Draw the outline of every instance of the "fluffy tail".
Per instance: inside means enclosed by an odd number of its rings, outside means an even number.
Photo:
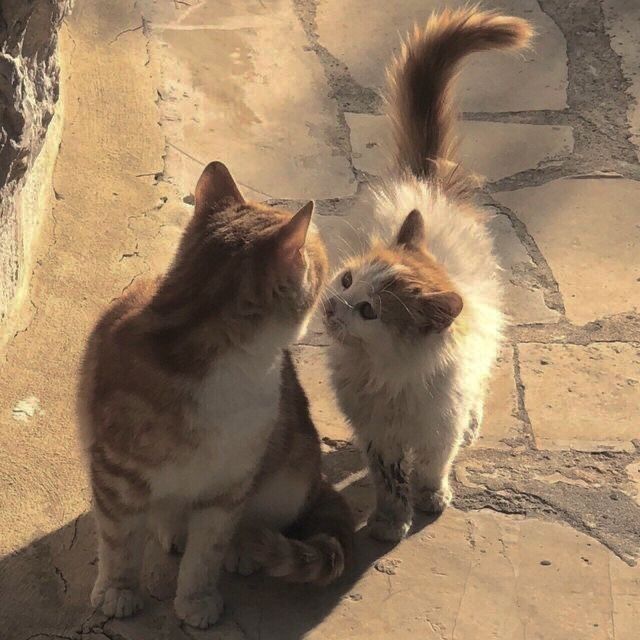
[[[267,575],[282,578],[290,582],[326,585],[338,578],[350,564],[352,555],[354,524],[351,512],[344,498],[327,482],[323,482],[317,497],[306,512],[286,535],[267,529],[262,529],[252,532],[249,553],[254,564],[263,569]]]
[[[393,129],[398,167],[402,173],[408,172],[422,179],[431,180],[438,176],[438,162],[451,160],[455,142],[453,132],[456,115],[451,94],[451,86],[463,58],[473,52],[496,49],[516,49],[526,46],[533,36],[532,26],[524,19],[500,15],[494,12],[478,10],[476,6],[455,10],[446,10],[432,15],[423,29],[416,27],[403,44],[399,57],[395,59],[388,71],[388,107]]]

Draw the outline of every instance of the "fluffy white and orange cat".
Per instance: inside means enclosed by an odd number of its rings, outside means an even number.
[[[472,183],[451,160],[455,119],[450,91],[460,60],[470,52],[494,49],[514,49],[527,45],[533,33],[527,21],[469,8],[433,15],[423,29],[415,28],[389,71],[389,112],[396,148],[395,169],[376,193],[373,220],[380,234],[368,252],[347,262],[336,276],[326,308],[326,326],[334,339],[330,352],[332,379],[340,404],[366,454],[377,493],[376,508],[369,520],[370,533],[378,539],[397,540],[405,536],[412,522],[414,505],[427,512],[440,513],[453,499],[448,479],[452,463],[466,430],[476,431],[482,419],[484,398],[504,326],[497,261],[484,217],[470,199]]]

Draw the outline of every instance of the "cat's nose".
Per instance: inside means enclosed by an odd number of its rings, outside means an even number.
[[[326,303],[325,308],[325,313],[328,318],[335,316],[336,312],[337,303],[337,299],[334,297],[330,297]]]

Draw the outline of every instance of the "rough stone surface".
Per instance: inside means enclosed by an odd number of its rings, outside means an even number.
[[[523,435],[524,425],[519,413],[518,404],[518,393],[514,375],[514,360],[511,346],[502,349],[494,374],[484,410],[484,419],[476,446],[493,449],[504,448],[509,448],[508,442]]]
[[[558,321],[559,313],[555,310],[548,307],[545,302],[543,289],[537,267],[526,250],[516,233],[511,222],[506,216],[496,215],[490,220],[490,228],[494,234],[496,250],[503,271],[501,273],[504,285],[504,307],[510,323],[517,324],[525,324],[551,322]]]
[[[494,182],[540,165],[557,162],[571,153],[573,141],[570,127],[491,122],[461,121],[459,127],[461,142],[457,158],[467,169],[476,173],[489,182]],[[378,115],[345,113],[350,131],[354,166],[361,171],[378,176],[386,172],[391,153],[390,131],[385,117]]]
[[[614,50],[621,58],[622,71],[629,84],[627,91],[632,98],[628,112],[628,120],[632,139],[640,159],[640,50],[637,45],[637,31],[640,24],[640,4],[634,0],[603,0],[602,4],[608,32],[611,38],[611,45]]]
[[[470,157],[499,168],[481,198],[498,212],[492,222],[507,285],[507,307],[514,319],[492,382],[479,442],[462,449],[452,475],[454,506],[436,521],[419,517],[410,537],[394,549],[371,541],[358,531],[353,572],[328,589],[309,589],[259,577],[222,579],[227,610],[217,628],[202,633],[179,625],[172,608],[178,560],[163,555],[151,540],[145,551],[146,611],[129,621],[107,620],[91,609],[87,599],[96,571],[95,531],[74,421],[75,372],[87,332],[101,310],[139,277],[164,268],[191,213],[193,180],[201,161],[222,157],[241,173],[246,193],[292,210],[317,195],[316,225],[327,242],[333,269],[360,245],[371,221],[366,195],[370,173],[361,162],[377,162],[377,151],[357,140],[359,116],[382,113],[377,90],[354,81],[355,73],[378,78],[399,30],[436,4],[404,0],[383,4],[350,0],[199,1],[129,0],[84,0],[63,31],[62,60],[67,89],[63,141],[54,176],[56,200],[35,252],[30,297],[33,313],[2,354],[0,388],[0,637],[10,640],[140,640],[352,638],[505,638],[636,640],[640,604],[640,521],[637,392],[640,317],[631,304],[638,289],[617,267],[623,260],[633,228],[631,208],[640,171],[626,116],[636,107],[622,72],[624,63],[611,47],[600,4],[591,0],[538,0],[507,4],[529,12],[543,34],[533,55],[501,59],[491,77],[479,75],[471,97],[492,111],[467,113],[467,128],[497,122],[521,141],[522,156],[508,161],[497,156],[512,153],[508,134],[495,153],[470,146]],[[325,357],[328,339],[317,316],[294,352],[323,439],[324,469],[363,524],[373,506],[373,490],[328,385]],[[570,298],[591,277],[603,283],[605,267],[612,271],[616,286],[586,300],[590,322],[577,315]],[[224,130],[221,125],[248,112],[259,113],[261,122]],[[537,214],[523,205],[545,189],[554,192],[540,201]],[[491,57],[480,57],[471,69],[490,69]],[[566,221],[581,214],[585,222],[576,232]],[[589,180],[562,180],[574,174],[596,174]],[[569,277],[577,262],[585,268],[573,281]],[[547,437],[557,448],[540,448]],[[350,51],[348,68],[340,51]],[[625,179],[606,179],[614,171]]]
[[[156,3],[151,5],[149,27],[155,35],[152,45],[155,54],[167,61],[158,97],[167,144],[163,178],[174,183],[186,194],[192,189],[205,163],[214,157],[227,163],[244,187],[247,195],[260,200],[271,198],[307,199],[346,196],[355,193],[356,183],[337,121],[335,103],[329,99],[329,88],[320,63],[308,47],[303,29],[296,17],[292,3],[282,0],[274,0],[266,4],[236,0],[220,6],[202,3],[164,23],[155,17]]]
[[[294,361],[302,384],[310,399],[312,418],[321,436],[338,441],[349,441],[352,437],[351,431],[337,405],[337,400],[331,387],[327,362],[326,348],[313,346],[296,346],[292,352]]]
[[[14,327],[19,309],[19,305],[31,266],[30,249],[40,218],[47,206],[56,141],[59,137],[59,122],[55,121],[52,131],[39,163],[37,159],[44,145],[48,127],[52,120],[59,93],[59,72],[57,54],[58,30],[72,0],[55,0],[48,2],[17,0],[5,0],[0,11],[0,345]]]
[[[574,448],[583,451],[621,449],[635,451],[632,441],[640,435],[637,410],[640,405],[640,344],[609,343],[588,346],[524,344],[520,346],[520,365],[525,394],[525,402],[538,449],[559,449]]]
[[[516,213],[546,258],[556,278],[563,297],[568,318],[578,325],[619,313],[638,311],[640,307],[640,268],[637,257],[640,252],[640,227],[638,223],[638,203],[640,199],[640,182],[613,178],[605,179],[572,177],[549,183],[543,186],[496,194],[497,200]]]
[[[463,110],[475,112],[500,112],[541,109],[562,109],[566,104],[566,51],[562,34],[551,18],[543,13],[535,0],[506,0],[484,3],[487,8],[497,7],[501,10],[533,20],[539,32],[535,51],[514,56],[492,53],[483,54],[470,61],[462,74],[460,85],[461,106]],[[363,0],[344,2],[340,0],[326,0],[318,3],[317,20],[319,42],[331,56],[346,65],[354,81],[364,87],[382,90],[385,85],[385,69],[390,59],[389,52],[399,50],[400,37],[415,23],[424,23],[434,9],[442,7],[444,3],[437,0],[410,0],[400,3],[373,3]],[[462,6],[465,2],[447,2],[447,6]]]

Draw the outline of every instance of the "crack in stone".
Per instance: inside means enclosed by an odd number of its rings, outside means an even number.
[[[520,365],[520,357],[518,345],[514,343],[513,351],[514,376],[517,394],[516,393],[518,417],[524,426],[526,443],[529,448],[534,448],[536,443],[535,436],[532,426],[531,421],[526,408],[525,395],[525,386],[522,380]]]
[[[565,318],[561,318],[559,322],[518,325],[512,325],[507,332],[511,341],[518,343],[569,344],[584,346],[602,343],[640,343],[640,315],[636,313],[621,313],[588,323],[582,326],[575,326]]]
[[[114,43],[123,35],[127,33],[137,32],[135,31],[143,30],[145,26],[144,19],[143,19],[141,24],[135,28],[131,28],[125,29],[119,32],[108,44],[110,45]]]
[[[496,208],[498,212],[508,217],[517,236],[531,260],[536,265],[535,277],[542,290],[544,301],[547,307],[565,316],[565,309],[558,283],[547,261],[535,240],[528,231],[526,226],[513,211],[487,194],[492,207]]]
[[[59,567],[55,566],[54,567],[54,571],[61,581],[63,586],[63,593],[66,594],[68,590],[68,582],[65,577],[62,571]]]
[[[634,565],[640,556],[640,511],[631,496],[624,492],[629,482],[625,467],[638,459],[638,453],[620,452],[539,451],[531,448],[522,449],[516,441],[512,451],[485,450],[465,450],[456,463],[465,469],[464,477],[469,479],[467,484],[454,474],[455,493],[454,506],[466,511],[488,508],[501,513],[540,516],[550,520],[563,522],[599,541],[629,565]],[[568,481],[549,482],[544,479],[551,469]]]
[[[315,53],[321,65],[330,88],[330,98],[335,100],[338,112],[336,137],[333,141],[338,151],[347,158],[353,175],[358,184],[366,180],[366,176],[356,168],[353,162],[353,152],[351,142],[351,133],[345,116],[345,112],[380,114],[382,109],[382,98],[375,90],[359,85],[352,76],[346,64],[341,61],[319,42],[317,19],[318,0],[293,0],[294,9],[303,28],[308,41],[310,50]]]

